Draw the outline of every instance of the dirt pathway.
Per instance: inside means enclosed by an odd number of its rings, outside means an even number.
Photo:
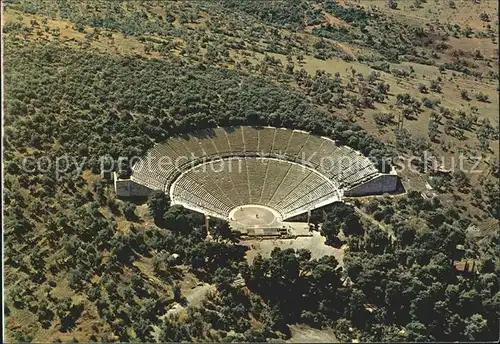
[[[186,304],[182,305],[178,303],[174,303],[171,308],[167,311],[165,315],[159,317],[159,321],[163,321],[164,317],[171,316],[178,314],[189,306],[196,306],[200,305],[205,298],[208,292],[212,290],[215,290],[215,286],[206,283],[202,285],[197,286],[183,296],[186,298]],[[158,342],[161,329],[161,323],[153,326],[153,337],[156,342]]]
[[[393,242],[397,239],[396,238],[394,231],[385,224],[376,220],[371,216],[359,208],[355,207],[355,210],[360,216],[377,225],[385,232],[391,237],[391,241]]]

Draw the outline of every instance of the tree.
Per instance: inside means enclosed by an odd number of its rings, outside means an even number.
[[[457,186],[459,189],[463,189],[469,186],[469,179],[465,173],[461,170],[457,170],[453,173],[453,177]]]
[[[486,152],[490,149],[489,148],[490,143],[488,138],[483,136],[479,137],[478,136],[479,143],[479,147],[482,151]]]
[[[475,314],[465,321],[466,324],[464,333],[468,340],[473,341],[488,341],[488,324],[481,314]]]
[[[123,206],[123,213],[126,219],[128,220],[132,220],[136,219],[137,215],[136,217],[135,211],[136,207],[135,204],[134,204],[130,202],[125,202]]]
[[[490,20],[489,15],[487,13],[483,12],[479,15],[479,16],[482,21],[489,22]]]
[[[423,84],[419,84],[418,88],[419,92],[424,93],[424,94],[428,93],[428,91],[427,86]]]
[[[134,331],[138,339],[145,342],[150,342],[154,339],[153,338],[151,334],[152,331],[151,326],[148,320],[141,317],[135,321],[134,321],[133,325]]]
[[[431,80],[430,89],[430,90],[434,92],[439,93],[441,92],[442,88],[438,80]]]
[[[361,290],[357,289],[353,289],[349,298],[349,302],[346,306],[346,317],[352,321],[353,325],[359,328],[364,328],[369,325],[369,321],[370,313],[366,310],[365,303],[367,299],[366,295]]]
[[[472,28],[468,27],[466,27],[463,32],[464,36],[468,38],[470,38],[470,36],[471,36],[473,32]]]
[[[388,93],[390,89],[390,85],[381,81],[381,82],[378,83],[377,86],[378,91],[383,94],[388,94]]]
[[[429,181],[430,181],[431,186],[435,187],[437,190],[441,191],[445,191],[449,186],[449,176],[438,173],[432,175]]]
[[[390,240],[387,234],[383,231],[377,226],[374,226],[366,230],[365,248],[368,252],[376,254],[380,254],[384,252],[388,248],[390,244]]]
[[[233,280],[233,274],[228,268],[224,267],[222,268],[218,268],[215,272],[213,279],[213,281],[217,284],[218,288],[225,289],[229,287]]]
[[[461,94],[461,98],[465,100],[469,100],[470,98],[469,99],[469,94],[467,90],[463,89],[461,89],[460,94]]]
[[[439,132],[439,127],[437,122],[433,120],[431,120],[430,122],[429,120],[428,130],[428,134],[431,141],[435,141],[436,138]]]
[[[374,119],[377,125],[383,126],[389,124],[393,122],[395,115],[392,113],[375,113],[373,116]]]
[[[404,247],[412,245],[415,239],[416,232],[414,228],[406,225],[406,224],[401,223],[399,227],[397,227],[396,232],[397,241],[400,246],[404,248]]]
[[[189,211],[180,205],[174,205],[169,208],[164,214],[163,219],[163,224],[169,229],[177,231],[184,234],[188,234],[195,228],[203,226],[203,215]],[[205,229],[204,237],[206,234],[206,227]]]
[[[489,98],[488,95],[481,92],[480,92],[476,94],[476,98],[478,101],[485,102],[489,102]]]
[[[411,342],[431,342],[436,340],[429,334],[427,329],[425,325],[417,321],[413,321],[406,325],[406,330],[407,332],[406,337],[406,341]]]
[[[231,228],[228,222],[217,218],[211,218],[210,221],[210,232],[214,238],[218,239],[234,241],[235,240],[235,236],[234,236]]]
[[[54,316],[54,314],[50,309],[47,301],[42,299],[39,303],[37,311],[38,320],[41,322],[44,327],[45,328],[49,327],[52,320]]]
[[[183,297],[181,292],[181,288],[176,284],[175,283],[172,287],[173,294],[174,296],[174,300],[177,302],[181,302],[183,301]]]
[[[391,9],[397,9],[398,5],[397,1],[395,0],[388,0],[388,7]]]
[[[321,228],[321,234],[326,237],[326,244],[334,246],[339,246],[340,241],[338,237],[341,228],[340,227],[339,223],[336,221],[326,219]]]

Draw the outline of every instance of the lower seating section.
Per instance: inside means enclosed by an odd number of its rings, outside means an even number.
[[[298,165],[292,164],[284,178],[282,179],[281,184],[276,190],[274,194],[269,202],[271,204],[275,204],[281,201],[289,196],[297,187],[299,185],[313,173],[312,171],[303,167]]]
[[[207,163],[196,167],[183,174],[173,185],[172,196],[174,202],[181,202],[186,205],[193,204],[195,208],[207,209],[212,213],[227,213],[232,209],[240,205],[251,204],[265,205],[274,208],[286,218],[290,212],[302,207],[312,207],[321,199],[336,192],[336,188],[326,179],[316,172],[299,165],[274,159],[264,158],[241,158]]]
[[[195,167],[189,175],[190,178],[205,188],[209,193],[214,194],[218,194],[221,201],[225,202],[234,206],[239,203],[237,198],[231,198],[232,194],[229,192],[228,185],[230,185],[230,180],[228,176],[224,174],[224,175],[217,176],[223,165],[215,163],[210,164],[205,164]]]
[[[181,187],[176,187],[174,195],[174,199],[176,203],[188,205],[193,206],[197,210],[201,212],[207,212],[218,217],[227,218],[229,217],[230,208],[221,203],[215,198],[209,195],[207,195],[200,197],[196,190],[187,190]]]
[[[318,168],[319,171],[323,173],[329,178],[344,186],[350,186],[361,180],[377,175],[378,171],[371,161],[367,158],[352,150],[346,147],[342,147],[322,163]]]
[[[208,190],[195,181],[192,177],[187,177],[185,178],[180,178],[175,185],[173,192],[173,196],[174,200],[184,202],[189,204],[192,202],[196,205],[198,205],[213,212],[223,214],[227,216],[232,208],[232,204],[222,201],[219,193],[213,191],[216,190]]]
[[[177,136],[157,145],[148,152],[142,164],[135,164],[132,169],[132,180],[151,189],[162,190],[184,171],[186,171],[175,185],[174,196],[183,202],[190,202],[186,198],[190,194],[198,207],[203,206],[213,214],[219,208],[223,213],[228,209],[245,204],[258,204],[271,206],[286,215],[309,209],[320,203],[336,197],[334,186],[347,189],[376,177],[379,173],[373,163],[367,158],[346,146],[338,146],[334,141],[297,130],[281,129],[270,127],[238,127],[205,129],[190,134]],[[203,157],[216,160],[191,168],[194,163],[198,164]],[[291,163],[288,159],[313,167],[315,171],[300,165]],[[268,157],[256,158],[252,153],[264,154]]]
[[[227,161],[228,163],[228,169],[226,173],[228,174],[232,182],[232,188],[228,191],[236,195],[240,201],[240,204],[248,204],[250,201],[250,195],[248,177],[246,163],[245,159],[231,159]]]
[[[232,179],[228,171],[230,164],[227,160],[217,161],[199,166],[196,168],[201,171],[193,178],[199,178],[203,174],[207,174],[206,178],[212,180],[218,187],[213,191],[219,190],[229,198],[234,205],[241,204],[241,199],[237,193],[233,192],[234,186]]]
[[[326,179],[322,178],[319,174],[315,173],[310,173],[307,177],[298,184],[284,197],[274,200],[276,201],[271,203],[274,207],[286,209],[289,204],[300,200],[305,197],[313,197],[313,199],[319,197],[319,196],[313,193],[322,185],[325,184],[331,185]]]
[[[332,187],[330,183],[324,181],[324,182],[320,184],[306,185],[301,186],[301,188],[308,188],[312,187],[313,189],[305,193],[299,193],[297,197],[290,197],[291,201],[282,202],[282,207],[285,213],[295,209],[301,205],[307,205],[316,200],[335,191],[336,189]]]
[[[358,181],[374,175],[378,174],[378,170],[375,167],[370,160],[362,156],[357,156],[352,159],[352,163],[350,167],[349,167],[342,173],[340,177],[343,182],[347,185],[354,185]]]
[[[261,196],[263,189],[263,182],[265,178],[268,165],[271,160],[267,159],[262,159],[257,158],[253,159],[247,159],[246,164],[249,182],[250,192],[250,204],[256,204],[260,203]]]
[[[314,209],[319,208],[327,204],[332,203],[337,201],[341,201],[341,198],[337,190],[335,190],[320,197],[308,202],[304,202],[303,200],[298,200],[291,204],[285,209],[284,218],[290,218]]]
[[[278,160],[270,160],[267,171],[265,177],[263,181],[263,190],[261,195],[260,204],[267,204],[271,199],[284,178],[291,167],[291,164],[287,162]]]

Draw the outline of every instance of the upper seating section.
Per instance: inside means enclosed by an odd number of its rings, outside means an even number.
[[[341,187],[347,188],[374,177],[379,173],[370,160],[346,146],[338,146],[334,141],[297,130],[269,127],[236,126],[232,127],[205,129],[171,138],[151,149],[141,163],[135,164],[132,169],[132,179],[137,182],[152,189],[164,190],[177,176],[192,165],[202,161],[233,156],[269,156],[292,161],[312,167],[325,176],[329,178]],[[252,172],[252,163],[246,162],[247,166]],[[265,198],[273,195],[260,195]],[[250,196],[256,192],[250,190]],[[280,175],[277,179],[286,177]]]

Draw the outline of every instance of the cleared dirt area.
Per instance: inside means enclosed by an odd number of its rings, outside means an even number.
[[[186,299],[186,304],[182,305],[178,303],[173,304],[173,306],[167,311],[166,315],[169,316],[176,314],[178,314],[183,310],[184,310],[189,306],[199,306],[205,298],[208,292],[212,290],[215,290],[215,286],[211,285],[207,283],[203,283],[200,285],[195,287],[183,295]]]
[[[181,291],[182,295],[185,299],[185,303],[181,304],[176,302],[172,304],[169,310],[163,315],[159,317],[162,321],[166,317],[176,316],[186,311],[189,306],[200,306],[205,298],[208,292],[216,290],[215,286],[207,283],[199,282],[197,280],[194,276],[190,274],[186,274],[186,279],[181,285]],[[161,325],[155,325],[151,327],[153,328],[152,333],[153,337],[157,342],[161,331]]]
[[[286,342],[293,343],[329,343],[338,342],[338,341],[331,330],[325,330],[315,329],[307,326],[301,325],[291,325],[289,327],[291,331],[292,337]]]
[[[366,8],[376,8],[385,13],[397,17],[417,20],[417,22],[426,21],[438,21],[442,23],[457,23],[463,26],[469,26],[474,29],[482,29],[486,23],[480,19],[479,15],[483,12],[488,14],[491,18],[495,18],[496,14],[496,5],[497,1],[489,0],[475,1],[471,0],[439,1],[433,1],[421,2],[420,7],[415,7],[415,2],[411,1],[398,1],[398,9],[393,10],[388,7],[386,0],[371,0],[370,2],[366,1],[362,4]],[[450,3],[454,3],[454,7],[450,6]],[[493,19],[491,24],[494,24]]]

